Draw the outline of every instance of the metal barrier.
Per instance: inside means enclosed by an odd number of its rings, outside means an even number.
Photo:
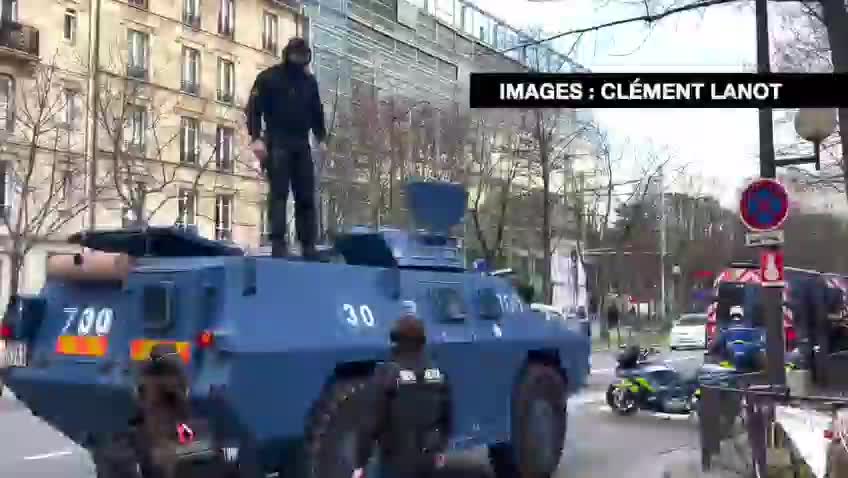
[[[734,387],[701,385],[698,405],[702,469],[707,472],[713,468],[715,458],[721,455],[724,467],[745,476],[764,478],[769,467],[769,449],[778,442],[775,424],[775,406],[806,402],[833,412],[848,405],[848,400],[843,398],[808,396],[793,396],[787,387],[766,384],[764,374],[737,375]],[[796,477],[798,464],[793,461],[792,465]],[[796,460],[794,454],[790,453],[789,460]]]

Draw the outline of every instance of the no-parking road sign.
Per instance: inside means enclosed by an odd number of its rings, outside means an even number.
[[[753,181],[743,191],[740,202],[740,216],[746,227],[753,232],[765,232],[780,229],[788,217],[789,211],[789,198],[786,189],[776,180],[763,178]]]

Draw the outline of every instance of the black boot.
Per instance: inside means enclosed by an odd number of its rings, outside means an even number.
[[[271,256],[277,258],[283,258],[287,257],[289,253],[287,243],[284,241],[272,241],[272,247]]]
[[[317,249],[314,245],[302,244],[302,256],[304,260],[312,262],[318,262],[320,259]]]

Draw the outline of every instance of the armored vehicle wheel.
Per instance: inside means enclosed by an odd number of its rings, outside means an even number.
[[[306,478],[349,478],[353,473],[358,445],[358,433],[363,423],[362,410],[372,411],[362,406],[367,385],[367,378],[340,380],[327,389],[316,404],[307,427],[306,446]]]
[[[558,371],[548,366],[531,364],[525,372],[513,397],[512,428],[512,443],[493,446],[489,451],[493,471],[498,478],[550,478],[558,467],[565,440],[567,421],[566,385]]]

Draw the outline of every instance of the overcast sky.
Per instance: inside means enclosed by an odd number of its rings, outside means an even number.
[[[616,27],[583,36],[571,57],[595,72],[729,72],[752,71],[756,60],[753,6],[744,3],[713,7],[703,11],[680,14],[663,19],[651,29],[642,24]],[[737,188],[745,177],[757,174],[757,112],[752,109],[664,109],[596,110],[592,113],[630,158],[652,148],[668,151],[676,164],[689,164],[689,171],[712,179],[722,185],[723,191],[715,191],[725,203],[733,203]],[[556,32],[585,27],[645,13],[617,4],[618,0],[557,0],[541,3],[524,0],[473,0],[482,8],[518,27],[541,26],[547,31]],[[576,38],[570,37],[557,42],[555,46],[562,51],[570,51]],[[780,23],[772,11],[771,29],[779,28]],[[787,134],[777,136],[785,142],[793,141],[790,128]]]

